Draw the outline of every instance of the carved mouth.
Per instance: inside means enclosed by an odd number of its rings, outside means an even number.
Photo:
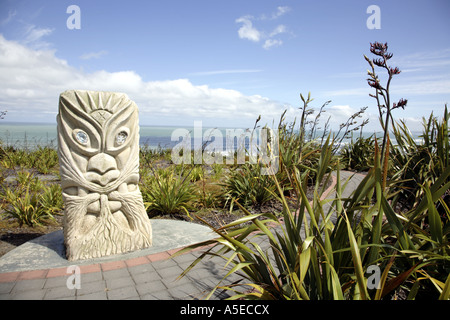
[[[120,210],[122,206],[122,204],[120,201],[114,200],[111,198],[109,194],[108,195],[108,206],[110,210],[111,213],[114,213]],[[135,191],[137,187],[137,185],[132,183],[128,184],[126,183],[122,183],[117,189],[112,191],[117,191],[120,193],[125,193],[133,191]],[[99,214],[101,209],[100,202],[100,200],[97,200],[88,205],[87,209],[87,213],[95,214]],[[79,192],[79,196],[81,196],[80,191]],[[80,187],[79,190],[81,189]]]
[[[74,186],[63,189],[65,194],[81,197],[85,197],[91,193],[97,193],[87,189],[83,187],[77,187]],[[132,192],[137,190],[137,184],[135,181],[131,181],[128,183],[125,182],[119,185],[117,189],[111,191],[111,192],[116,191],[120,193],[125,193]],[[100,198],[90,203],[87,208],[87,214],[92,214],[96,216],[100,213],[101,207],[100,202]],[[120,210],[122,206],[121,202],[113,199],[108,194],[108,206],[112,214]]]

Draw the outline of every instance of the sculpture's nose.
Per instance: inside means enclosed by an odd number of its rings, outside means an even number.
[[[90,159],[88,163],[87,170],[88,171],[93,171],[98,173],[102,175],[110,170],[116,170],[117,168],[116,160],[111,156],[107,154],[103,153],[99,153],[91,158]]]
[[[102,186],[106,186],[110,182],[118,178],[121,172],[117,168],[117,164],[115,159],[111,156],[107,154],[103,153],[99,153],[91,158],[88,162],[87,169],[85,176],[87,180],[93,182],[101,184]]]

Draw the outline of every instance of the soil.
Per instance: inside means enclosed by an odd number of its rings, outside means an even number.
[[[55,216],[55,221],[49,221],[46,225],[42,226],[38,226],[32,227],[25,225],[19,226],[17,222],[10,218],[6,218],[0,219],[0,257],[17,247],[26,242],[33,239],[46,234],[62,229],[62,216]]]

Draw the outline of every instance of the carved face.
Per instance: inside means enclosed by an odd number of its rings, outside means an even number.
[[[124,94],[105,92],[81,91],[67,91],[60,95],[60,108],[58,116],[58,140],[60,163],[61,182],[65,201],[70,203],[65,207],[70,208],[71,201],[79,201],[84,211],[75,218],[71,219],[70,209],[66,209],[66,224],[67,230],[74,230],[79,234],[77,240],[80,236],[89,237],[95,237],[102,232],[110,233],[112,228],[118,233],[130,234],[136,230],[135,212],[126,209],[130,205],[124,202],[126,198],[138,196],[138,215],[146,216],[138,186],[139,176],[138,172],[139,164],[139,131],[137,106]]]
[[[85,181],[84,186],[91,191],[102,193],[108,193],[120,186],[116,182],[137,184],[137,176],[126,177],[126,181],[120,181],[124,178],[124,173],[131,173],[128,167],[138,160],[134,159],[139,152],[135,142],[139,131],[137,108],[135,104],[124,95],[113,94],[105,92],[70,91],[65,95],[61,95],[60,106],[60,112],[58,119],[59,131],[62,136],[59,142],[63,146],[67,146],[73,159],[70,169],[75,170],[80,179]],[[63,189],[72,187],[71,181],[64,181]],[[73,181],[73,186],[79,187],[81,181]],[[133,170],[137,174],[138,167],[134,166]],[[131,157],[135,161],[130,162]],[[73,193],[69,188],[69,194]],[[78,105],[73,102],[77,101]]]

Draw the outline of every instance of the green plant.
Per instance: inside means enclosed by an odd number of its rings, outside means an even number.
[[[405,182],[401,174],[412,170],[414,174],[418,164],[411,150],[418,150],[409,137],[399,143],[407,152],[401,153],[403,164],[398,175],[390,175],[390,166],[400,161],[391,158],[397,151],[392,151],[388,133],[388,126],[391,121],[393,131],[406,129],[396,127],[391,114],[392,109],[406,106],[406,99],[390,106],[389,85],[392,75],[400,73],[397,68],[393,69],[387,67],[386,62],[392,55],[385,52],[387,45],[371,44],[371,51],[381,56],[382,60],[366,61],[388,69],[389,79],[386,89],[382,88],[374,71],[369,73],[372,78],[368,83],[376,89],[381,123],[384,132],[381,153],[377,139],[373,140],[373,164],[363,179],[349,195],[345,193],[348,181],[341,183],[339,160],[334,166],[333,155],[333,139],[328,138],[322,146],[319,159],[310,166],[283,165],[285,175],[298,198],[297,207],[291,210],[277,175],[271,176],[277,188],[271,195],[283,204],[282,223],[272,213],[252,214],[236,200],[236,203],[247,216],[219,228],[213,228],[220,238],[193,245],[177,253],[205,245],[209,245],[199,258],[180,275],[185,276],[199,261],[209,255],[222,257],[229,271],[208,297],[219,288],[235,292],[233,299],[300,299],[311,300],[334,299],[343,300],[364,299],[390,299],[402,294],[407,299],[435,298],[447,301],[450,297],[450,211],[449,207],[450,169],[448,162],[448,114],[446,109],[443,124],[428,122],[427,127],[435,127],[437,131],[429,130],[424,134],[425,148],[438,146],[442,151],[424,150],[433,158],[431,167],[425,162],[419,165],[423,179],[418,185],[417,200],[408,211],[396,211],[395,200]],[[335,170],[337,178],[334,195],[324,199],[320,182],[330,178],[330,168]],[[366,272],[373,266],[378,267],[381,272],[377,287],[371,290],[367,284]],[[316,176],[313,200],[307,201],[306,188],[310,174]],[[244,279],[240,282],[228,284],[223,281],[236,272]],[[380,97],[384,99],[385,105],[381,105]]]
[[[13,189],[6,189],[5,194],[8,204],[5,209],[4,213],[18,220],[20,226],[24,224],[31,226],[42,225],[49,220],[54,220],[54,216],[62,207],[61,203],[54,199],[58,196],[54,194],[57,188],[48,188],[42,195],[38,192],[30,190],[30,186],[27,186],[19,192]]]
[[[2,154],[1,160],[0,164],[4,167],[13,169],[19,167],[22,169],[36,169],[39,173],[47,174],[55,170],[55,168],[58,164],[58,157],[56,149],[49,145],[44,147],[38,146],[32,150],[15,148],[10,146],[5,149],[1,148]]]
[[[273,199],[273,192],[275,189],[275,184],[270,176],[261,174],[261,170],[262,166],[259,164],[251,164],[247,163],[238,168],[231,170],[229,175],[225,180],[222,185],[230,201],[236,200],[245,207],[256,205],[262,205]],[[231,202],[231,207],[232,209],[233,202]]]
[[[188,179],[176,175],[171,168],[163,170],[164,174],[154,174],[156,175],[146,177],[141,184],[141,190],[144,202],[145,205],[149,214],[172,215],[184,213],[189,217],[189,210],[195,196],[195,192],[193,187]]]
[[[223,207],[226,201],[226,198],[224,188],[218,183],[206,178],[204,178],[196,182],[195,195],[196,193],[195,200],[195,207],[211,208],[214,209]]]
[[[344,168],[359,171],[366,171],[373,167],[373,156],[375,148],[375,141],[373,135],[367,138],[363,137],[362,134],[354,140],[353,135],[351,137],[351,141],[343,147],[342,147],[340,151],[341,161],[344,167]]]
[[[327,139],[331,140],[332,150],[332,157],[336,154],[342,144],[343,140],[355,131],[360,130],[368,123],[367,119],[360,123],[357,119],[362,117],[367,108],[363,108],[351,115],[345,122],[340,125],[339,130],[330,137],[329,126],[330,116],[325,123],[323,128],[319,126],[319,119],[326,112],[325,108],[332,101],[326,101],[317,112],[309,105],[313,100],[309,92],[307,98],[300,94],[303,106],[298,109],[302,110],[298,130],[295,119],[292,123],[285,123],[285,117],[286,110],[282,115],[278,126],[279,142],[280,169],[277,175],[281,185],[290,185],[292,182],[286,174],[285,166],[291,172],[294,166],[302,170],[316,167],[324,143]],[[309,172],[310,182],[314,184],[316,179],[314,170]],[[335,164],[333,160],[328,167],[331,168]],[[314,119],[309,119],[316,113]],[[323,135],[318,135],[321,130]]]
[[[48,213],[52,215],[58,214],[63,208],[64,204],[62,196],[62,190],[60,184],[52,184],[48,186],[44,186],[43,191],[41,195],[39,200],[40,204],[44,209]]]
[[[196,165],[192,167],[192,168],[188,173],[190,181],[193,182],[198,181],[203,179],[205,174],[204,175],[204,170],[202,166]]]
[[[448,228],[436,216],[435,207],[441,196],[450,185],[441,183],[450,175],[450,166],[444,176],[431,186],[425,186],[427,197],[422,199],[421,204],[410,214],[414,216],[425,215],[433,222],[428,230],[424,230],[395,212],[389,202],[390,194],[383,190],[383,178],[378,146],[376,146],[375,164],[350,196],[342,197],[347,183],[341,184],[339,168],[337,172],[336,196],[326,199],[321,198],[323,190],[318,189],[310,203],[305,194],[305,179],[296,168],[294,174],[296,188],[301,197],[297,210],[291,210],[275,175],[271,176],[278,187],[276,196],[283,204],[283,224],[272,213],[252,214],[236,202],[247,216],[215,230],[220,238],[192,246],[187,250],[203,245],[212,245],[182,275],[186,274],[199,261],[209,255],[220,256],[230,268],[223,280],[233,273],[238,273],[249,282],[224,285],[218,284],[215,289],[219,288],[236,292],[233,298],[260,299],[382,299],[388,297],[396,290],[405,290],[411,299],[418,296],[419,288],[430,281],[441,298],[448,298],[449,294],[444,284],[448,282],[449,255]],[[372,265],[378,265],[383,272],[378,289],[368,290],[365,272]],[[315,170],[326,175],[323,168],[330,157],[331,147],[321,154],[320,165]],[[271,244],[267,248],[260,244],[267,241]],[[432,250],[423,250],[431,246]]]
[[[450,114],[445,106],[444,111],[444,115],[440,121],[431,114],[428,119],[423,118],[423,129],[422,133],[419,137],[422,141],[417,141],[415,137],[410,132],[405,122],[401,121],[393,124],[393,131],[396,143],[395,145],[391,146],[391,166],[389,175],[392,181],[401,181],[391,186],[399,191],[398,198],[408,202],[414,205],[420,199],[424,192],[422,186],[428,182],[433,182],[442,175],[446,167],[450,166],[450,139],[448,126]]]
[[[368,71],[369,79],[367,79],[369,85],[375,89],[375,95],[371,94],[369,95],[376,99],[379,113],[379,120],[384,133],[383,136],[381,154],[381,161],[383,164],[383,158],[385,154],[384,150],[385,150],[389,133],[389,123],[393,122],[392,111],[395,109],[400,108],[404,109],[407,103],[407,100],[402,98],[396,103],[391,104],[390,91],[390,84],[393,76],[402,73],[397,67],[393,68],[388,65],[388,60],[392,58],[393,54],[388,52],[387,51],[388,47],[387,43],[383,44],[378,42],[370,43],[370,52],[381,58],[371,59],[364,55],[364,57],[371,67],[371,71]],[[379,78],[375,71],[375,66],[385,69],[387,71],[388,77],[385,86],[382,86]]]
[[[56,149],[49,146],[44,147],[38,146],[36,150],[31,153],[33,159],[30,167],[36,168],[40,172],[44,174],[48,174],[50,172],[58,165],[59,161],[58,155]]]
[[[16,190],[20,195],[23,189],[24,191],[27,187],[31,192],[36,193],[42,190],[44,185],[42,181],[36,176],[31,172],[24,170],[20,170],[22,171],[16,171],[16,184],[17,182]]]
[[[224,166],[221,164],[214,163],[212,166],[213,177],[216,179],[220,179],[222,177],[224,170],[223,171]]]

